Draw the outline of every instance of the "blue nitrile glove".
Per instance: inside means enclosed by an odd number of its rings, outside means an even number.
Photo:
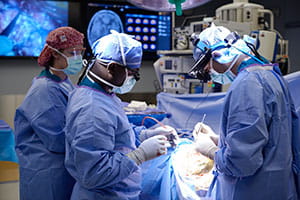
[[[166,136],[161,135],[157,135],[147,139],[141,143],[139,147],[133,151],[127,154],[128,157],[134,161],[139,165],[144,162],[151,159],[155,158],[159,156],[167,153],[167,144],[168,142]]]

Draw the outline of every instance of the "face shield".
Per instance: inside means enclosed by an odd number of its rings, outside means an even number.
[[[74,57],[72,56],[76,57],[79,56],[83,56],[85,52],[86,48],[69,48],[64,50],[64,54],[69,57]]]

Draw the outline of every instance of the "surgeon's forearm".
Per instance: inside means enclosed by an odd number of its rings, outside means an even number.
[[[215,146],[213,147],[207,151],[207,155],[206,156],[210,158],[212,160],[214,160],[215,154],[219,149],[219,147]]]

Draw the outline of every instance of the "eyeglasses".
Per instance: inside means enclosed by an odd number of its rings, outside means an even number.
[[[140,80],[140,76],[138,67],[137,69],[135,69],[129,68],[121,64],[115,62],[115,64],[116,64],[125,68],[126,68],[128,75],[129,76],[135,76],[133,77],[137,80],[136,81]],[[106,67],[107,68],[109,64],[107,63],[105,63],[99,60],[97,60],[95,61],[102,65]]]
[[[140,78],[139,69],[135,69],[127,68],[126,66],[128,73],[129,76],[133,76],[136,80],[136,81],[140,80]]]

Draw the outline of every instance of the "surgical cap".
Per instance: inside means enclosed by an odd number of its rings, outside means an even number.
[[[131,36],[124,33],[119,33],[115,31],[111,31],[111,34],[102,37],[92,44],[92,50],[95,57],[103,62],[108,63],[114,62],[132,69],[140,67],[142,58],[142,47],[140,42],[132,38]]]
[[[220,55],[212,58],[218,62],[223,64],[231,62],[235,57],[241,54],[243,54],[242,51],[247,52],[251,51],[250,50],[248,46],[246,44],[242,39],[238,39],[235,43],[230,46],[226,46],[224,42],[224,39],[232,32],[226,28],[222,26],[216,26],[213,24],[208,28],[207,28],[199,34],[199,41],[203,42],[206,45],[210,48],[216,47],[219,44],[224,43],[224,45],[218,48],[214,49],[212,49],[212,53],[217,50]],[[193,56],[195,60],[199,60],[198,59],[204,52],[198,48],[194,48],[194,51]]]
[[[41,66],[49,66],[51,60],[52,54],[51,55],[52,50],[46,45],[48,45],[56,49],[64,49],[76,46],[77,45],[83,45],[83,43],[84,35],[73,28],[71,27],[59,27],[49,33],[46,39],[46,44],[41,52],[39,57],[38,58],[38,64]]]

